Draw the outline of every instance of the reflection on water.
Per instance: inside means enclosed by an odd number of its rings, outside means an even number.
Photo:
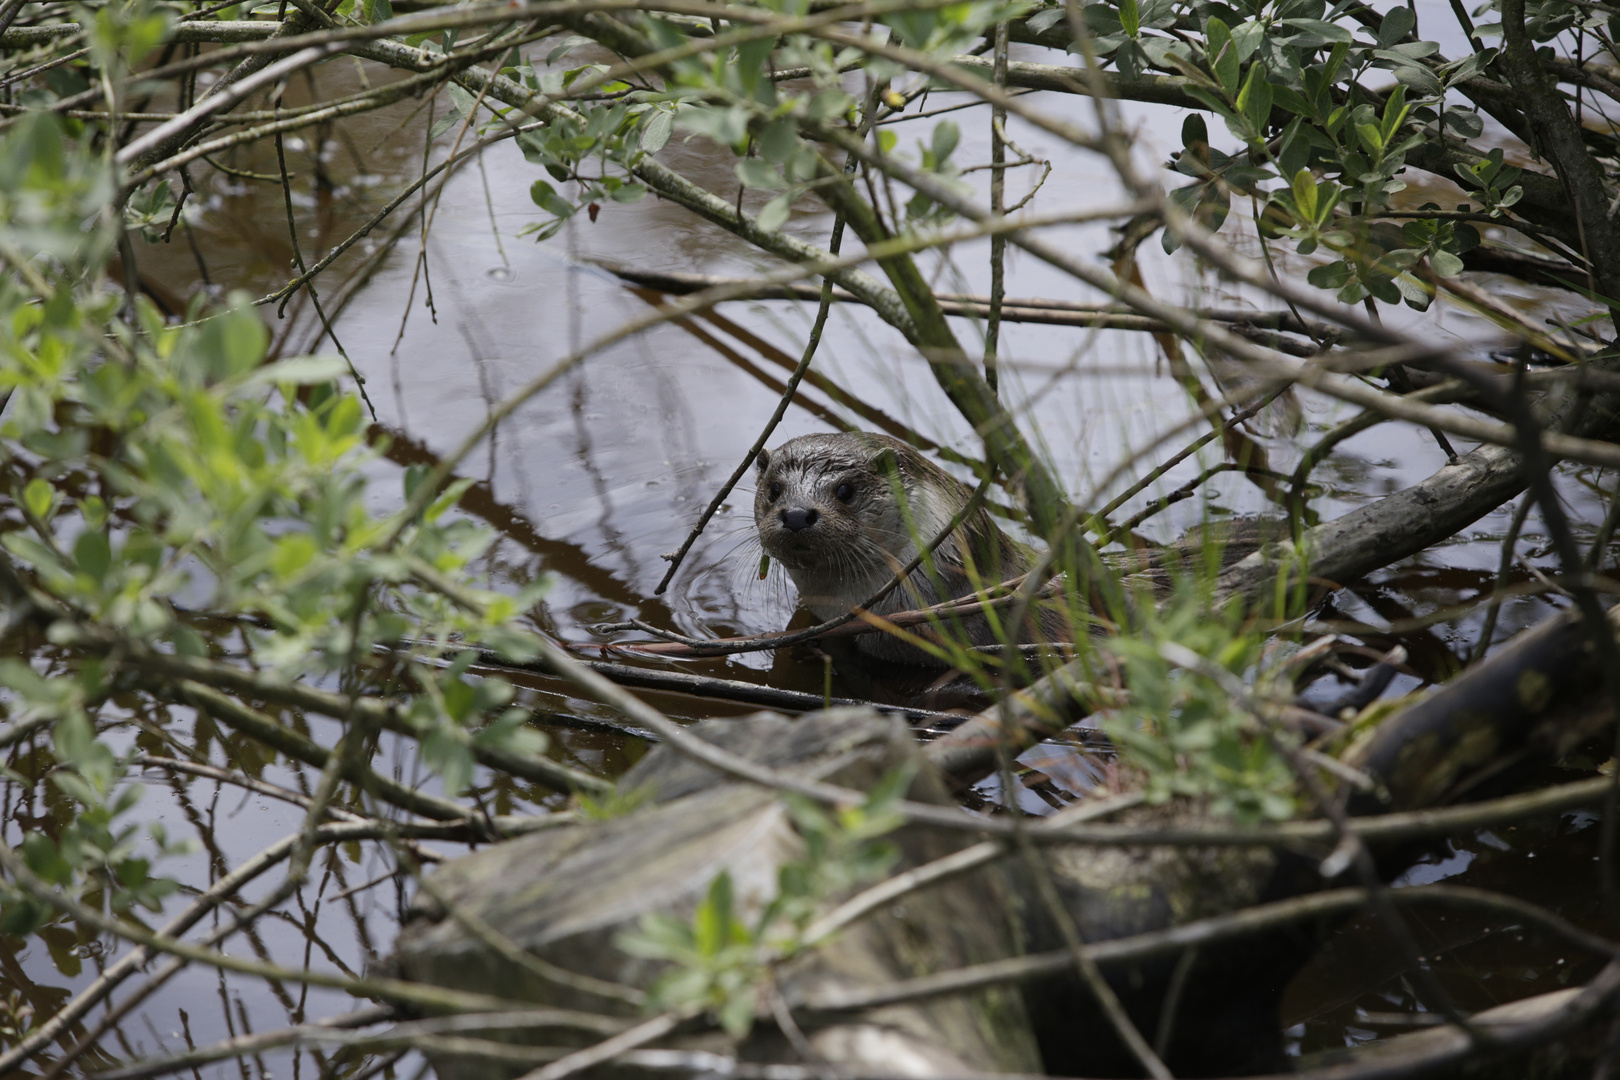
[[[759,581],[747,483],[716,516],[663,597],[652,591],[689,524],[756,437],[801,351],[814,309],[800,302],[747,302],[653,329],[598,352],[510,417],[461,471],[474,480],[460,507],[501,534],[485,561],[499,588],[551,580],[536,627],[569,640],[604,641],[596,626],[636,618],[699,636],[775,630],[794,616],[792,595],[780,575]],[[766,261],[747,245],[654,198],[575,219],[543,247],[514,237],[537,214],[527,194],[533,171],[509,145],[450,180],[425,239],[413,230],[379,263],[361,243],[323,281],[323,293],[346,297],[335,330],[377,405],[378,499],[398,491],[402,467],[435,462],[512,390],[600,334],[644,313],[657,295],[625,287],[593,261],[672,271],[744,275]],[[1185,440],[1157,441],[1191,415],[1186,397],[1144,334],[1007,324],[1000,347],[1004,392],[1040,436],[1075,499],[1094,506]],[[179,708],[146,715],[130,751],[149,759],[148,814],[198,846],[174,871],[190,888],[166,904],[165,917],[263,847],[297,830],[317,777]],[[884,430],[967,461],[981,451],[918,357],[869,311],[842,304],[831,319],[813,371],[774,439],[842,427]],[[391,943],[405,897],[396,863],[374,844],[322,846],[304,888],[226,947],[239,955],[360,974]],[[354,1001],[326,991],[185,968],[117,1022],[73,1068],[79,1072],[353,1009]],[[181,311],[189,288],[272,290],[288,280],[294,257],[275,184],[216,175],[189,215],[204,264],[183,239],[137,252],[143,278]],[[396,132],[416,103],[406,102],[288,148],[299,194],[294,217],[306,262],[358,227],[421,162],[423,115]],[[1462,881],[1505,886],[1583,923],[1596,919],[1590,822],[1567,815],[1523,824],[1499,846],[1482,837],[1453,837],[1449,857],[1417,859]],[[1384,1031],[1367,1014],[1411,1012],[1413,995],[1376,932],[1352,923],[1294,988],[1288,1018],[1305,1053]],[[1456,919],[1421,925],[1438,971],[1466,1009],[1588,978],[1591,961],[1534,938]],[[1489,590],[1510,511],[1491,514],[1452,543],[1336,595],[1331,614],[1376,625],[1412,619]],[[27,943],[0,936],[0,1029],[50,1014],[124,952],[64,923]],[[1428,476],[1444,459],[1424,432],[1384,426],[1349,440],[1317,474],[1325,519]],[[549,728],[557,757],[586,771],[616,776],[646,747],[598,723],[609,714],[540,676],[519,679],[525,705],[572,719]],[[6,840],[59,827],[67,807],[45,778],[39,745],[24,740],[3,757],[17,778],[0,781]],[[1110,201],[1118,192],[1110,174],[1013,122],[1012,138],[1058,166],[1047,192],[1060,200]],[[821,694],[825,669],[797,652],[671,666]],[[1179,503],[1145,530],[1161,540],[1208,515],[1264,511],[1263,495],[1231,474],[1213,481],[1209,497]],[[1256,299],[1146,245],[1142,258],[1151,288],[1168,299],[1201,292],[1228,306]],[[1400,636],[1425,679],[1442,679],[1460,665],[1478,618]],[[278,1052],[198,1069],[197,1076],[327,1075],[323,1052]],[[924,268],[953,292],[988,293],[987,244],[962,243]],[[1072,281],[1013,251],[1008,294],[1098,302]],[[670,164],[717,191],[735,191],[731,158],[696,140],[669,146]],[[1302,449],[1346,414],[1338,407],[1310,401],[1299,434],[1268,439],[1274,469],[1292,470]],[[560,796],[487,774],[475,794],[496,814],[555,807]],[[403,744],[385,735],[377,751],[383,773],[431,792],[435,784]],[[307,350],[324,335],[301,297],[278,326],[282,354]],[[156,764],[194,743],[213,766],[258,780],[253,788]],[[1484,325],[1436,304],[1423,332],[1485,340]],[[1527,597],[1506,604],[1496,634],[1502,638],[1546,615],[1548,603]],[[1051,748],[1027,762],[1062,787],[1091,782],[1064,773],[1074,762]],[[1152,157],[1157,135],[1180,127],[1159,109],[1129,109]],[[1061,229],[1062,243],[1101,252],[1114,238],[1099,224]],[[1208,463],[1196,457],[1173,469],[1125,512],[1181,485]],[[727,707],[670,694],[648,696],[676,716],[725,713]],[[203,924],[218,930],[273,886],[268,879]],[[798,213],[789,228],[819,244],[831,226],[826,216]],[[1601,493],[1581,470],[1570,470],[1565,497],[1590,505]],[[987,157],[986,125],[964,126],[961,160]],[[273,154],[243,152],[225,163],[246,173],[273,171]],[[840,675],[831,692],[871,698],[883,688]],[[330,747],[337,734],[289,713],[284,720]],[[346,69],[332,64],[320,71],[323,93],[338,94]],[[63,1044],[91,1035],[101,1015],[92,1013]],[[976,322],[955,320],[964,342],[982,341]],[[1020,802],[1039,812],[1044,792],[1020,792]],[[1528,535],[1519,544],[1530,564],[1540,559]],[[428,841],[419,857],[460,848]],[[1369,634],[1367,644],[1384,650],[1395,638]],[[1114,471],[1140,451],[1145,464]]]
[[[1453,837],[1423,855],[1396,882],[1396,888],[1439,881],[1505,892],[1556,911],[1583,929],[1612,938],[1618,923],[1602,910],[1595,857],[1598,817],[1588,811],[1572,811],[1525,820],[1514,826]],[[1310,1054],[1383,1037],[1434,1019],[1422,1006],[1388,937],[1363,916],[1342,926],[1290,987],[1282,1012],[1296,1051]],[[1602,967],[1604,960],[1549,935],[1473,911],[1413,908],[1406,915],[1430,968],[1462,1011],[1472,1013],[1527,997],[1585,983]],[[1537,779],[1548,784],[1582,778],[1582,774],[1563,769]]]

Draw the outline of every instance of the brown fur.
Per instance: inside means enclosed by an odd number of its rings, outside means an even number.
[[[949,475],[912,447],[886,435],[858,432],[801,436],[759,457],[755,504],[756,527],[763,550],[789,572],[804,605],[821,620],[836,617],[867,601],[967,504],[972,489]],[[965,595],[1020,575],[1032,565],[1031,549],[1005,535],[981,506],[934,551],[932,572],[926,562],[871,610],[880,615],[920,608]],[[935,665],[940,661],[888,634],[868,634],[857,639],[860,650],[885,661]],[[1003,640],[984,616],[945,620],[944,630],[953,639],[975,646],[995,645]],[[937,641],[938,631],[922,624],[911,631]]]

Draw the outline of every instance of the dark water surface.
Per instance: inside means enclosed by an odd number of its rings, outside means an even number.
[[[498,586],[515,589],[545,575],[551,582],[536,628],[573,641],[606,641],[596,626],[635,617],[700,636],[778,629],[795,611],[784,579],[756,580],[749,489],[735,492],[662,598],[652,592],[690,523],[756,437],[802,349],[813,309],[800,303],[735,302],[708,316],[651,330],[590,357],[517,412],[459,470],[478,481],[461,508],[501,534],[486,563]],[[369,254],[363,244],[322,283],[323,297],[345,299],[335,331],[365,379],[389,451],[375,469],[375,499],[396,502],[402,466],[438,460],[514,388],[605,331],[647,311],[649,300],[594,264],[737,276],[773,263],[658,199],[605,207],[593,224],[580,215],[544,246],[515,236],[539,216],[527,193],[538,173],[508,144],[457,172],[436,208],[425,241],[414,227],[353,291],[339,285]],[[1198,432],[1158,442],[1192,414],[1148,335],[1008,324],[1002,338],[1003,385],[1080,504],[1098,505]],[[975,458],[979,447],[918,356],[868,311],[838,307],[815,364],[841,394],[806,385],[773,441],[841,426],[904,431]],[[325,851],[300,896],[228,946],[236,954],[357,974],[390,947],[404,899],[392,863],[371,846]],[[312,260],[368,217],[429,157],[441,160],[454,132],[424,148],[428,112],[410,101],[289,147],[301,249]],[[358,1008],[342,994],[188,968],[120,1022],[78,1072]],[[1504,889],[1598,929],[1594,820],[1568,813],[1492,833],[1454,837],[1406,871],[1405,884],[1442,879]],[[1292,986],[1285,1019],[1297,1051],[1310,1052],[1391,1034],[1420,1005],[1379,931],[1353,921]],[[266,794],[153,768],[141,812],[199,847],[164,869],[196,890],[302,824],[302,809]],[[1475,1009],[1587,979],[1593,961],[1516,930],[1450,917],[1418,919],[1432,966],[1465,1009]],[[1487,517],[1455,539],[1336,595],[1337,614],[1379,626],[1429,613],[1489,591],[1512,507]],[[277,186],[215,175],[190,216],[212,285],[265,293],[287,280],[291,250]],[[1315,476],[1328,490],[1316,506],[1327,519],[1418,481],[1445,461],[1427,433],[1389,424],[1350,439]],[[35,942],[0,938],[0,1020],[28,1006],[44,1016],[124,949],[56,926]],[[600,775],[617,775],[646,745],[588,723],[610,715],[542,678],[520,680],[535,708],[580,718],[550,729],[560,759]],[[317,779],[305,769],[255,760],[252,747],[178,709],[152,715],[136,746],[151,757],[179,756],[163,737],[209,747],[213,763],[307,795]],[[1034,155],[1055,157],[1044,208],[1117,201],[1119,187],[1099,162],[1065,151],[1015,121],[1009,134]],[[4,761],[27,782],[0,781],[0,816],[8,843],[64,812],[25,745]],[[1403,676],[1391,693],[1407,692],[1460,667],[1480,627],[1473,615],[1401,637],[1421,678]],[[1226,307],[1255,301],[1150,242],[1141,249],[1150,288],[1160,296]],[[1143,529],[1162,540],[1211,515],[1261,512],[1268,504],[1249,482],[1227,473]],[[821,692],[822,665],[795,655],[757,654],[675,668]],[[1304,448],[1352,411],[1306,400],[1295,423],[1280,409],[1261,426],[1274,469],[1290,471]],[[179,233],[172,244],[138,251],[143,276],[182,302],[201,274]],[[987,245],[972,242],[924,264],[946,292],[988,293]],[[1009,296],[1105,301],[1016,251],[1009,256]],[[730,154],[676,136],[667,162],[718,193],[735,193]],[[202,1067],[197,1077],[315,1076],[318,1055],[277,1053]],[[1483,353],[1497,344],[1483,321],[1438,303],[1428,316],[1393,315]],[[1182,117],[1171,109],[1128,108],[1148,163],[1176,145]],[[277,326],[281,353],[331,349],[302,299]],[[558,797],[486,776],[482,793],[499,813],[559,804]],[[1560,482],[1577,520],[1599,521],[1597,477],[1571,468]],[[382,769],[431,791],[436,783],[402,746],[384,739]],[[987,117],[953,113],[964,129],[958,161],[987,161]],[[1498,640],[1544,617],[1554,605],[1528,598],[1504,606]],[[725,707],[670,695],[649,696],[676,717],[725,714]],[[1515,283],[1491,282],[1493,294],[1542,314],[1549,299]],[[1074,250],[1101,251],[1115,241],[1104,226],[1064,230]],[[1181,464],[1132,506],[1181,486],[1215,457]],[[1527,565],[1553,569],[1533,518],[1517,548]],[[824,245],[831,218],[803,213],[790,227]],[[317,74],[322,93],[335,96],[352,75],[333,63]],[[242,154],[233,167],[273,172],[274,154]],[[901,143],[926,138],[931,120],[900,125]],[[1011,199],[1027,191],[1031,170],[1012,171]],[[331,746],[338,732],[314,720],[309,735]],[[969,349],[982,339],[978,325],[957,320]],[[281,879],[276,872],[243,895],[249,903]]]

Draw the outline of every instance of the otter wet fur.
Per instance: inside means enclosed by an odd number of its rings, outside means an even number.
[[[759,455],[754,514],[762,549],[785,569],[799,591],[801,603],[821,620],[841,616],[870,599],[964,508],[973,491],[908,445],[884,434],[858,432],[801,436]],[[871,609],[881,616],[975,594],[975,586],[988,587],[1023,574],[1033,562],[1032,550],[1004,534],[982,507],[969,516],[906,581]],[[890,635],[876,632],[855,639],[861,652],[885,661],[936,666],[944,662]],[[971,646],[998,645],[1006,640],[983,615],[945,620],[950,638]],[[1047,638],[1067,639],[1060,615],[1046,611]],[[926,624],[909,628],[913,634],[937,640],[937,631]]]

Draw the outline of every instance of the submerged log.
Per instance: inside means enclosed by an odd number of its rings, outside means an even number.
[[[1065,948],[1061,917],[1071,918],[1083,941],[1096,942],[1162,929],[1315,890],[1324,884],[1310,860],[1262,847],[1102,847],[1075,845],[1042,850],[1040,864],[1023,861],[1013,865],[1022,897],[1031,953]],[[1176,1077],[1227,1076],[1281,1070],[1286,1064],[1278,1009],[1285,984],[1316,948],[1328,923],[1311,920],[1174,957],[1110,965],[1106,978],[1139,1032],[1155,1047]],[[1138,1077],[1142,1071],[1078,975],[1066,972],[1026,984],[1025,997],[1047,1070],[1062,1076]],[[1191,803],[1179,802],[1119,814],[1121,823],[1174,826],[1208,821]],[[1045,875],[1062,912],[1042,902],[1035,875]]]
[[[1556,759],[1615,722],[1588,629],[1574,612],[1548,618],[1481,663],[1433,692],[1386,715],[1347,746],[1340,759],[1374,779],[1375,793],[1357,794],[1348,807],[1356,814],[1422,809],[1501,792],[1493,784],[1520,768]],[[1110,973],[1110,981],[1142,1032],[1159,1034],[1166,1062],[1177,1076],[1234,1075],[1285,1069],[1278,1010],[1286,983],[1336,920],[1300,923],[1194,955],[1182,963],[1157,960]],[[1259,903],[1320,890],[1335,883],[1322,875],[1318,862],[1324,854],[1253,848],[1074,848],[1045,852],[1045,865],[1025,872],[1045,873],[1088,942],[1159,929]],[[1049,1071],[1075,1075],[1138,1075],[1077,977],[1063,974],[1029,986],[1028,1003]],[[1029,911],[1030,948],[1039,951],[1063,948],[1063,937],[1054,921],[1036,908]],[[1137,823],[1185,824],[1190,810],[1176,804],[1133,812]],[[1380,860],[1387,872],[1404,868],[1412,847],[1404,843]],[[1620,627],[1619,604],[1609,611],[1605,633]],[[1055,1021],[1068,1016],[1067,1036]]]
[[[1422,808],[1457,801],[1514,766],[1528,761],[1554,759],[1568,752],[1613,721],[1612,707],[1603,694],[1603,678],[1589,630],[1575,611],[1549,618],[1519,635],[1485,661],[1461,673],[1433,693],[1383,720],[1348,747],[1341,758],[1379,780],[1379,792],[1359,796],[1350,804],[1353,813]],[[1620,631],[1619,604],[1608,611],[1606,633]]]
[[[389,965],[402,977],[540,1003],[636,1017],[633,1005],[548,976],[512,955],[522,950],[557,968],[643,991],[670,965],[625,953],[616,940],[651,913],[689,921],[722,870],[730,876],[738,917],[750,924],[777,894],[780,870],[805,857],[805,843],[775,791],[723,777],[660,746],[623,778],[620,790],[650,792],[649,803],[625,817],[506,842],[445,865],[413,907]],[[848,928],[827,944],[783,964],[773,980],[786,1001],[828,988],[879,984],[1015,954],[1016,936],[1008,914],[1012,907],[994,869],[940,883]],[[926,1076],[1038,1071],[1034,1042],[1017,991],[997,988],[928,1002],[894,1006],[805,1028],[803,1034],[814,1054],[844,1069]],[[699,736],[756,761],[867,791],[898,769],[914,771],[907,797],[943,805],[950,801],[941,783],[921,764],[916,743],[903,723],[866,710],[845,708],[795,721],[771,714],[698,725]],[[785,1034],[762,1008],[751,1035],[739,1042],[715,1033],[684,1036],[666,1045],[719,1050],[752,1061],[799,1061]],[[906,826],[891,834],[901,869],[946,856],[969,842],[962,835]],[[526,1070],[491,1059],[440,1053],[432,1061],[442,1080],[505,1080]],[[527,1045],[579,1046],[579,1036],[556,1031],[487,1032],[488,1037]],[[497,931],[513,948],[498,950],[468,927],[474,920]]]

